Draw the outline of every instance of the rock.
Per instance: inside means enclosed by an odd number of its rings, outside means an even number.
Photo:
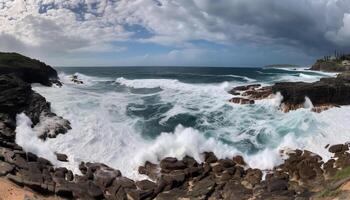
[[[1,161],[0,162],[0,176],[4,176],[8,174],[9,173],[10,173],[14,170],[14,166],[5,162]]]
[[[56,70],[42,62],[16,53],[4,53],[0,52],[0,74],[15,74],[16,76],[29,83],[40,83],[44,85],[51,86],[51,80],[57,81],[58,78]]]
[[[139,181],[136,181],[135,183],[138,189],[141,190],[154,190],[156,187],[156,183],[153,182],[148,180],[143,180]]]
[[[68,162],[68,156],[64,154],[56,153],[57,160],[63,162]]]
[[[193,158],[188,156],[185,156],[182,160],[184,164],[188,167],[197,167],[198,165],[197,161]]]
[[[339,145],[334,145],[330,146],[328,150],[330,151],[328,152],[334,153],[338,153],[348,151],[349,149],[348,145],[338,144]]]
[[[176,188],[177,189],[174,189],[170,191],[166,191],[159,194],[155,197],[155,200],[162,200],[179,199],[185,199],[186,195],[186,191]]]
[[[143,191],[145,190],[128,190],[126,191],[127,197],[128,199],[133,200],[142,200],[147,198],[153,195],[153,191],[151,190]]]
[[[244,199],[250,199],[252,196],[252,190],[248,189],[244,187],[239,183],[235,181],[229,181],[224,187],[222,193],[223,199]]]
[[[188,195],[190,199],[198,198],[199,199],[205,199],[205,197],[208,197],[215,189],[216,184],[214,180],[210,177],[207,177],[197,182],[193,183],[193,185],[189,190]]]
[[[314,106],[323,105],[349,105],[350,103],[349,96],[350,98],[350,83],[338,78],[322,78],[321,80],[313,83],[295,82],[287,82],[277,83],[271,87],[274,94],[275,93],[280,92],[283,97],[282,103],[284,103],[287,105],[293,105],[297,107],[304,104],[306,96],[310,99]]]
[[[22,112],[28,104],[28,99],[32,94],[31,90],[31,86],[20,79],[14,76],[8,75],[0,75],[0,108],[1,112],[9,114],[10,116],[14,118],[16,114]]]
[[[106,188],[110,186],[113,183],[114,179],[121,176],[121,172],[119,170],[115,170],[111,168],[109,168],[105,167],[95,171],[94,176],[94,180],[97,185],[101,187],[99,188]]]
[[[173,158],[167,157],[169,158],[164,158],[164,159],[160,161],[160,166],[163,172],[164,171],[168,171],[185,169],[186,167],[185,163],[183,161],[179,161],[175,158]]]
[[[243,185],[250,189],[252,189],[255,185],[259,184],[262,179],[262,174],[261,170],[257,169],[253,169],[249,168],[246,172],[246,174],[243,180],[244,180],[245,184],[241,184]]]
[[[252,85],[247,85],[234,87],[231,91],[243,91],[255,89],[261,87],[261,84],[250,84]]]
[[[225,168],[235,167],[234,166],[236,165],[234,161],[230,159],[220,159],[218,162]]]
[[[256,102],[253,100],[247,99],[239,97],[235,97],[231,99],[230,98],[229,102],[237,104],[253,104]]]
[[[168,174],[164,174],[160,177],[166,182],[166,186],[167,185],[171,188],[177,187],[183,184],[185,180],[186,177],[184,172],[179,170],[175,171],[172,171],[172,172]]]
[[[35,129],[45,131],[41,137],[44,139],[49,135],[54,137],[58,134],[62,134],[67,132],[71,127],[68,121],[56,116],[55,114],[51,112],[50,104],[46,100],[46,99],[37,93],[32,90],[30,85],[19,78],[15,76],[11,75],[0,75],[0,110],[4,113],[9,116],[10,120],[15,120],[17,114],[24,112],[31,120],[33,124]],[[50,131],[55,133],[53,134],[44,134],[46,132]],[[40,124],[40,120],[42,123]]]
[[[268,181],[267,185],[267,189],[269,192],[273,192],[278,191],[288,190],[288,183],[287,181],[283,179],[278,179],[274,178],[269,181]]]
[[[147,161],[144,166],[140,166],[138,170],[140,174],[142,174],[146,175],[153,180],[156,180],[158,178],[159,174],[159,169],[157,165],[149,162]]]
[[[217,162],[218,159],[217,158],[213,152],[204,152],[204,161],[207,163],[212,163]]]
[[[242,166],[246,165],[246,164],[242,156],[238,155],[234,157],[233,158],[234,163],[239,164],[237,165],[242,165]]]
[[[71,80],[73,83],[80,84],[84,84],[84,82],[83,81],[79,79],[77,75],[73,75],[71,78]]]

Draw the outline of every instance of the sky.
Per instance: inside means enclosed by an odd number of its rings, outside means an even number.
[[[17,52],[40,59],[54,66],[213,66],[236,67],[256,67],[271,64],[290,64],[309,65],[313,63],[315,59],[331,53],[335,50],[350,53],[350,0],[0,0],[0,51],[6,51]]]

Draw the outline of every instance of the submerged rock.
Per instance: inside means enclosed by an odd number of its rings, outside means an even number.
[[[77,75],[72,75],[71,80],[73,83],[80,84],[84,84],[84,82],[83,81],[79,79]]]

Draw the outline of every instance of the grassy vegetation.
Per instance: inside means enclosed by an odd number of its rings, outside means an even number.
[[[348,167],[347,167],[341,170],[339,170],[333,178],[333,179],[338,180],[344,179],[350,177],[350,166]]]
[[[315,196],[319,198],[332,197],[337,196],[341,191],[339,189],[335,190],[332,190],[328,188],[320,192]]]

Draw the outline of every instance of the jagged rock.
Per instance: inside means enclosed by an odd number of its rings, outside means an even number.
[[[198,165],[197,161],[193,158],[189,156],[185,156],[182,160],[184,164],[188,167],[194,167],[198,166]]]
[[[164,159],[160,161],[160,167],[162,171],[168,172],[174,170],[178,170],[185,169],[186,167],[185,163],[182,161],[177,160],[176,158],[172,158],[168,157],[169,158],[164,158]]]
[[[234,163],[239,164],[237,165],[242,165],[242,166],[246,165],[246,164],[242,156],[238,155],[234,157],[233,158]]]
[[[147,161],[144,166],[140,166],[138,170],[139,173],[142,174],[146,175],[152,179],[152,180],[156,180],[157,179],[159,175],[159,171],[160,171],[157,165]]]
[[[204,161],[207,163],[212,163],[217,162],[218,159],[217,158],[213,152],[205,152],[204,155]]]

